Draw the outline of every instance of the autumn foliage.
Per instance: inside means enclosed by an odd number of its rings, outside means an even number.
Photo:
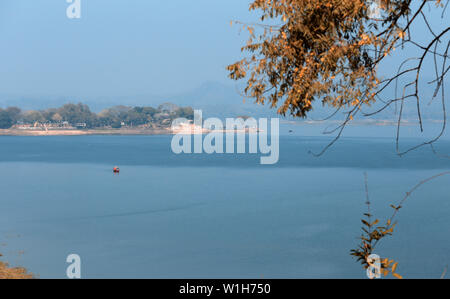
[[[424,10],[426,4],[433,9],[446,10],[440,1],[417,1],[414,9],[412,0],[381,0],[377,1],[357,0],[255,0],[250,5],[250,10],[258,13],[261,22],[257,24],[238,23],[248,30],[250,36],[246,45],[241,48],[246,55],[243,59],[227,67],[230,78],[235,80],[246,79],[244,93],[246,97],[254,98],[256,103],[269,105],[282,115],[290,114],[296,117],[305,117],[317,105],[331,106],[337,111],[344,110],[345,119],[341,129],[359,113],[363,107],[369,106],[380,99],[380,93],[403,76],[412,75],[412,81],[405,83],[405,87],[412,87],[413,91],[398,98],[394,97],[383,101],[386,106],[410,98],[416,99],[419,119],[421,125],[418,85],[419,76],[425,57],[430,53],[445,61],[449,52],[445,50],[446,42],[442,39],[449,31],[449,27],[439,32],[429,27]],[[423,56],[416,59],[414,66],[388,78],[379,78],[378,67],[385,58],[398,48],[402,48],[407,44],[416,47],[423,52]],[[419,19],[424,19],[430,30],[430,37],[428,43],[422,45],[411,39],[411,25]],[[446,71],[445,66],[433,82],[439,91]],[[437,43],[443,44],[444,52],[434,49]]]
[[[401,155],[425,145],[430,145],[436,154],[433,144],[443,135],[446,125],[446,110],[444,90],[445,77],[450,69],[448,65],[450,44],[448,37],[450,30],[444,16],[449,0],[445,4],[440,0],[430,1],[392,0],[254,0],[248,9],[257,13],[261,23],[253,24],[234,21],[249,32],[249,39],[241,50],[245,54],[244,58],[228,66],[229,75],[232,80],[245,79],[244,96],[254,99],[256,103],[269,105],[282,115],[291,115],[295,117],[307,117],[310,111],[319,105],[333,108],[332,116],[341,111],[345,117],[333,131],[337,136],[318,156],[338,139],[346,125],[358,114],[369,117],[382,111],[391,105],[399,103],[397,134],[397,153]],[[399,150],[399,140],[403,106],[406,100],[412,100],[417,109],[418,124],[423,133],[421,109],[420,81],[426,57],[432,57],[435,77],[425,83],[434,86],[434,93],[428,96],[430,102],[439,96],[442,107],[442,128],[437,136],[403,151]],[[351,253],[365,268],[369,267],[368,259],[379,242],[392,234],[396,224],[393,220],[410,193],[407,194],[398,206],[393,205],[393,216],[381,225],[368,210],[362,222],[361,243]],[[384,77],[379,74],[379,67],[391,55],[408,47],[413,48],[420,54],[416,57],[400,56],[397,73]],[[402,278],[397,272],[397,262],[386,258],[381,260],[382,274]],[[432,10],[440,12],[443,27],[433,28],[427,14]],[[414,41],[413,26],[420,21],[427,34]],[[371,113],[362,110],[376,104],[382,104]],[[386,97],[385,91],[393,85],[396,91]],[[419,183],[412,191],[425,182],[443,175],[443,173]]]

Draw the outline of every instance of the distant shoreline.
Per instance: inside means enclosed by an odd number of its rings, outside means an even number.
[[[77,129],[63,130],[65,129],[57,130],[50,130],[38,129],[34,130],[24,129],[0,129],[0,136],[73,136],[96,135],[172,135],[172,131],[169,129],[127,129],[122,129]]]
[[[395,126],[399,125],[397,120],[372,119],[357,119],[359,120],[354,120],[347,123],[347,125],[352,126]],[[286,124],[299,125],[340,125],[346,120],[305,120],[301,121],[289,120],[284,120],[280,123]],[[415,126],[421,124],[417,121],[404,119],[400,123],[401,126]],[[442,124],[443,122],[442,120],[424,119],[423,122],[426,123],[438,124]]]
[[[186,134],[202,134],[209,133],[211,130],[204,129],[196,130],[192,127],[178,129],[166,128],[162,127],[158,128],[116,128],[118,129],[108,128],[80,129],[45,129],[43,126],[38,128],[28,129],[19,129],[15,128],[9,129],[0,129],[0,136],[73,136],[96,135],[172,135],[186,132]],[[347,125],[368,126],[375,126],[377,127],[398,125],[399,122],[387,120],[360,120],[358,121],[351,122]],[[301,122],[285,120],[281,123],[295,125],[302,125],[313,126],[327,124],[341,124],[341,121],[312,121],[310,120]],[[408,121],[402,121],[401,126],[407,126],[418,125],[418,122]],[[428,122],[441,124],[441,121],[432,120]],[[226,130],[219,130],[223,133],[226,133]],[[237,130],[234,132],[238,133],[242,131]],[[243,133],[250,133],[244,130]]]
[[[225,133],[229,132],[240,133],[257,133],[258,130],[247,129],[230,131],[226,130],[213,130],[213,131],[202,128],[196,131],[194,127],[189,127],[183,131],[183,129],[161,128],[155,129],[129,128],[107,129],[55,129],[45,130],[44,128],[30,129],[0,129],[0,136],[74,136],[97,135],[165,135],[184,134],[188,135],[205,134],[212,132],[216,132]]]

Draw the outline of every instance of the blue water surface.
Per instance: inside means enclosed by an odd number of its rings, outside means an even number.
[[[390,203],[396,203],[420,180],[450,169],[450,159],[432,154],[427,147],[401,157],[395,154],[395,144],[392,138],[370,137],[343,138],[321,157],[313,157],[308,151],[320,151],[330,140],[324,137],[303,137],[293,133],[280,136],[280,159],[276,165],[259,165],[260,154],[174,155],[170,148],[171,136],[110,136],[0,137],[0,251],[11,264],[24,266],[43,278],[66,278],[66,257],[73,252],[81,256],[83,278],[365,278],[364,270],[348,254],[358,243],[362,214],[366,211],[363,173],[368,173],[373,213],[384,220],[391,214]],[[399,263],[399,272],[406,277],[438,277],[450,260],[450,205],[448,195],[449,177],[444,176],[424,185],[411,196],[398,216],[399,223],[394,236],[384,241],[377,249],[378,255],[395,258]],[[443,152],[450,152],[450,141],[442,140],[436,147]],[[413,145],[421,140],[404,138],[402,146]],[[111,168],[116,165],[122,169],[120,175],[114,175]]]

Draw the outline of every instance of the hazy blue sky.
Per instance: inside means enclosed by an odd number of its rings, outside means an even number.
[[[251,15],[248,11],[248,0],[168,0],[82,0],[82,18],[77,20],[66,18],[66,0],[0,0],[0,39],[1,47],[0,66],[0,93],[28,95],[74,95],[78,96],[146,94],[164,94],[189,90],[209,80],[227,82],[225,67],[240,57],[240,47],[245,36],[240,37],[238,27],[230,27],[230,20],[251,20]]]
[[[82,19],[67,19],[66,10],[69,4],[64,0],[0,0],[0,7],[0,94],[24,95],[97,96],[155,94],[164,95],[183,92],[195,88],[206,81],[217,81],[230,84],[225,67],[241,57],[240,48],[246,38],[246,34],[239,35],[239,26],[230,27],[230,20],[255,21],[256,14],[248,12],[249,0],[82,0]],[[440,12],[430,21],[441,26],[448,26],[448,21],[439,17]],[[426,28],[424,24],[415,28],[416,37],[427,36]],[[381,71],[391,73],[397,69],[397,63],[387,63]],[[422,74],[427,76],[432,73],[424,70]]]

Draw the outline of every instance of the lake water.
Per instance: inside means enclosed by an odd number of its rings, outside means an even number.
[[[308,150],[319,150],[328,140],[322,137],[304,137],[284,132],[280,139],[280,159],[277,165],[259,165],[259,155],[174,155],[170,149],[171,136],[0,137],[0,251],[11,264],[24,266],[42,278],[64,278],[67,266],[66,257],[73,252],[82,258],[82,276],[86,278],[365,278],[365,272],[348,253],[358,244],[361,216],[366,211],[363,173],[368,172],[373,214],[384,220],[392,213],[389,204],[398,202],[406,192],[422,179],[450,169],[450,160],[433,155],[428,149],[418,150],[402,158],[395,156],[393,138],[364,137],[344,138],[323,156],[317,158],[308,154]],[[400,212],[394,236],[383,241],[375,253],[394,258],[399,262],[399,273],[409,278],[419,277],[438,278],[450,260],[450,203],[448,195],[450,177],[442,177],[418,189]],[[443,152],[450,152],[450,141],[442,140],[437,147]],[[120,175],[113,175],[111,168],[117,164],[121,169]],[[404,139],[404,145],[412,144],[416,139]]]

